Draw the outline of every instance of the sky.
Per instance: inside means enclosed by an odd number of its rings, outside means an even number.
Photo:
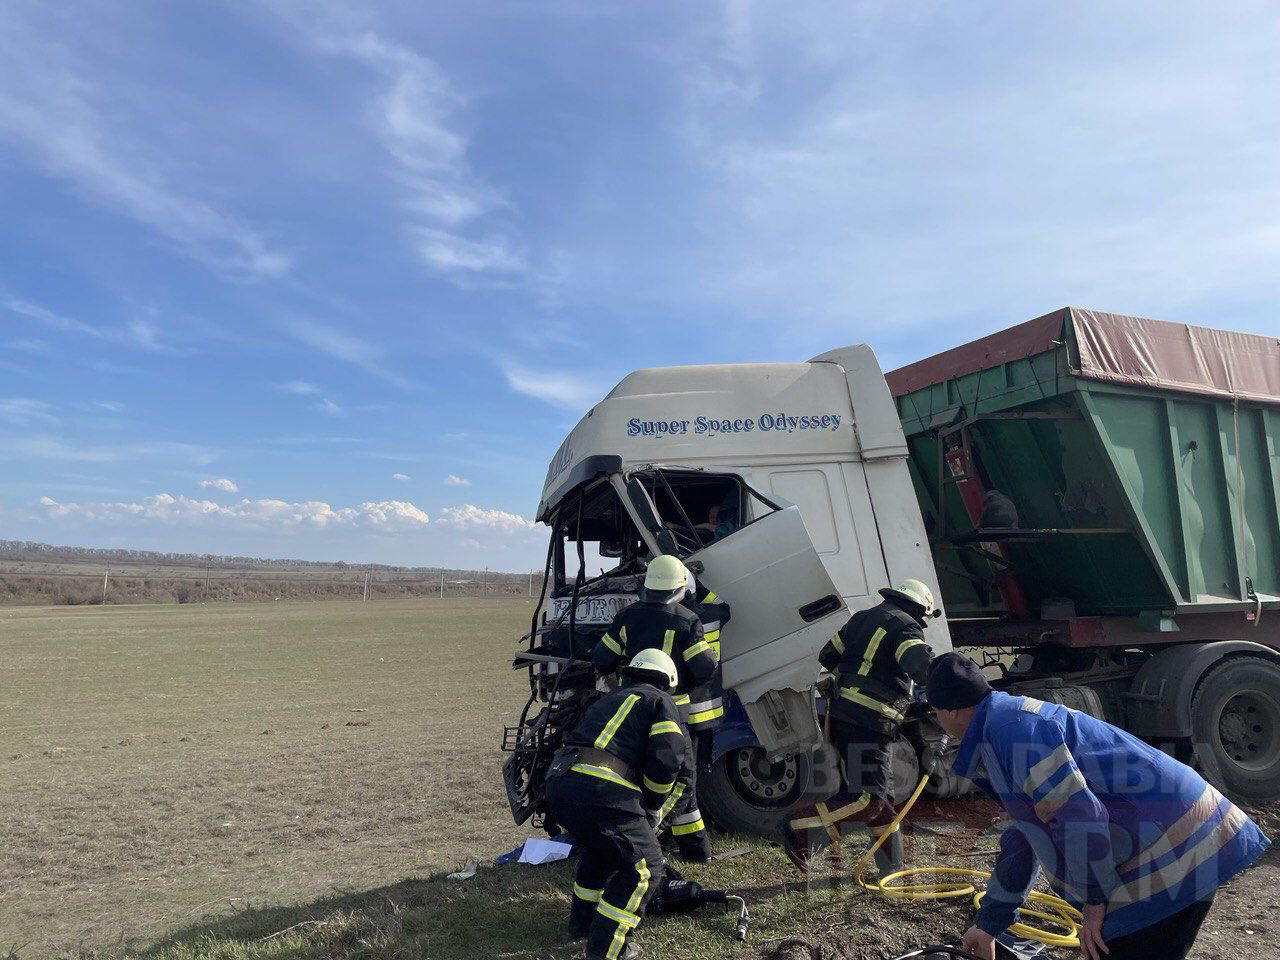
[[[805,359],[838,345],[869,342],[886,370],[1068,304],[1255,332],[1280,333],[1280,7],[1270,3],[833,3],[406,2],[6,2],[0,13],[0,537],[82,545],[516,570],[540,567],[546,531],[531,522],[548,461],[576,420],[630,370],[653,365]]]

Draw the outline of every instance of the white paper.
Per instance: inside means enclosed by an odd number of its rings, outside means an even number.
[[[567,859],[572,851],[571,845],[542,838],[530,838],[525,841],[518,863],[543,864]]]

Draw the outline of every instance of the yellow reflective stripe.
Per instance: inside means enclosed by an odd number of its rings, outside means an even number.
[[[699,818],[691,823],[679,824],[673,824],[671,830],[672,836],[682,836],[698,832],[705,829],[704,821]]]
[[[703,723],[721,716],[725,713],[723,706],[718,706],[708,710],[691,714],[689,720],[690,724],[695,724]]]
[[[717,600],[717,596],[714,592],[709,590],[702,602],[705,603],[709,603],[713,602]]]
[[[870,803],[870,794],[864,793],[856,799],[832,811],[827,808],[825,804],[816,804],[820,816],[791,820],[791,827],[795,830],[822,827],[830,827],[835,823],[859,812]]]
[[[829,642],[839,654],[843,655],[845,648],[843,641],[838,633],[832,636]]]
[[[678,802],[684,791],[684,784],[677,783],[659,809],[657,813],[655,827],[662,822]]]
[[[641,918],[620,908],[615,907],[604,900],[599,899],[597,909],[599,913],[620,924],[620,928],[624,931],[639,924]]]
[[[625,910],[639,921],[637,913],[648,887],[651,875],[645,858],[641,858],[636,864],[636,868],[639,878],[636,887],[631,896]]]
[[[606,633],[601,638],[601,642],[604,644],[617,655],[622,655],[623,649],[621,645]]]
[[[873,634],[864,653],[863,660],[858,670],[859,675],[866,676],[871,669],[872,663],[881,641],[886,634],[885,628],[878,628]]]
[[[902,656],[912,647],[918,645],[927,645],[923,640],[913,637],[909,637],[900,644],[895,651],[894,657],[896,662],[901,662]]]
[[[668,655],[672,652],[675,634],[673,628],[665,631],[662,644],[662,651]]]
[[[571,771],[593,776],[625,787],[640,793],[640,788],[608,768],[582,763],[571,766]]]
[[[710,645],[705,639],[686,648],[683,652],[682,656],[687,661],[701,653],[710,650]]]
[[[674,695],[673,699],[676,705],[688,705],[690,702],[690,696],[686,693]]]
[[[859,705],[873,710],[896,722],[902,722],[904,718],[900,712],[859,692],[857,688],[847,687],[840,690],[841,697]]]
[[[646,776],[643,779],[644,786],[651,791],[664,796],[671,791],[674,786],[675,781],[664,783],[655,782]]]
[[[640,699],[639,695],[633,694],[627,696],[614,715],[606,725],[597,738],[593,746],[598,749],[606,749],[619,727],[631,710],[636,702]]]
[[[683,736],[683,731],[678,723],[674,721],[665,720],[654,723],[651,727],[649,733],[650,737],[663,734],[674,734],[679,736]]]
[[[709,644],[718,662],[720,659],[720,652],[719,631],[715,631],[705,635],[705,639]]]
[[[594,890],[582,887],[576,881],[573,886],[573,893],[575,897],[581,900],[594,903],[598,902],[603,892],[603,888]]]

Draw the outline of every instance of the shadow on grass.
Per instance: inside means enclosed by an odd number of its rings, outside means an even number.
[[[411,957],[438,960],[472,960],[476,958],[560,959],[578,956],[581,947],[564,943],[563,925],[567,915],[570,872],[563,864],[551,867],[486,869],[466,881],[451,881],[442,876],[407,881],[363,892],[339,893],[295,906],[244,910],[228,917],[203,920],[166,937],[147,948],[99,955],[142,960],[307,960],[384,957]]]

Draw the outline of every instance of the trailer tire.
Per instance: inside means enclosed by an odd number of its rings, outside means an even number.
[[[1233,656],[1206,674],[1197,687],[1192,701],[1191,718],[1195,753],[1204,772],[1231,796],[1249,802],[1266,802],[1280,796],[1280,666],[1270,660],[1254,656]]]
[[[699,808],[718,826],[727,831],[775,838],[809,778],[810,762],[808,756],[789,757],[777,764],[769,764],[761,747],[746,747],[726,752],[700,773],[698,782]],[[899,738],[891,747],[890,788],[896,802],[905,800],[919,781],[920,765],[915,750],[907,740]],[[786,790],[776,789],[785,783]],[[772,789],[772,797],[765,793]]]

